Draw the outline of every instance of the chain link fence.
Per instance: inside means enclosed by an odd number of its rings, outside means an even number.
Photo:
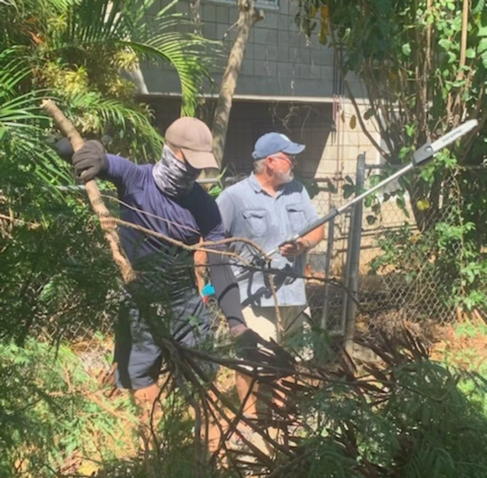
[[[398,193],[401,189],[398,184],[392,184],[338,216],[326,225],[327,239],[309,255],[307,291],[314,323],[324,326],[331,335],[352,337],[356,327],[391,329],[400,321],[418,322],[423,321],[446,322],[455,318],[456,306],[453,294],[459,280],[458,270],[462,251],[462,240],[449,240],[447,247],[441,248],[442,235],[445,229],[459,226],[458,212],[462,199],[454,173],[435,185],[440,192],[432,205],[423,193],[409,183],[408,193]],[[355,196],[344,197],[352,185],[356,190],[363,191],[373,186],[382,168],[377,165],[367,165],[363,156],[358,158],[355,179],[339,176],[319,179],[319,192],[312,199],[321,217],[335,207],[341,207]],[[337,280],[329,284],[315,278]]]
[[[431,205],[421,195],[410,188],[417,206],[415,212],[411,208],[411,196],[396,195],[398,184],[392,184],[383,191],[343,212],[325,225],[325,239],[309,253],[305,272],[308,302],[313,323],[326,329],[331,335],[350,336],[356,327],[366,324],[368,328],[378,322],[391,326],[398,321],[433,320],[437,323],[451,320],[456,312],[452,296],[452,283],[459,277],[455,268],[462,251],[460,241],[449,245],[447,254],[438,248],[439,235],[438,224],[453,225],[457,220],[456,214],[461,198],[456,192],[455,176],[443,180],[437,204]],[[353,199],[356,190],[364,191],[373,185],[379,173],[386,174],[379,165],[367,165],[365,156],[358,157],[355,177],[334,174],[304,180],[312,196],[312,200],[320,216],[325,216],[333,208],[339,208]],[[102,317],[98,316],[92,322],[64,319],[62,329],[62,336],[69,339],[86,340],[96,331],[111,336],[117,313],[117,292],[107,301],[111,303]],[[55,331],[46,326],[43,333],[49,336],[59,333],[60,321],[56,320]],[[422,217],[421,231],[417,226],[415,214]]]

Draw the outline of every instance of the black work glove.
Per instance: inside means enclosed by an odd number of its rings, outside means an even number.
[[[62,137],[62,138],[56,141],[51,146],[64,161],[71,163],[71,159],[74,153],[71,143],[66,137]]]
[[[238,335],[234,336],[235,351],[237,356],[242,359],[257,362],[260,360],[260,355],[258,349],[258,344],[261,338],[257,333],[247,327],[243,332]]]
[[[107,161],[105,149],[101,142],[94,140],[90,140],[85,142],[83,146],[73,154],[72,160],[76,176],[84,182],[86,182],[93,179],[107,168]]]
[[[270,341],[265,340],[259,335],[251,329],[247,328],[241,333],[234,336],[235,347],[237,356],[242,359],[258,363],[262,370],[266,370],[266,366],[270,366],[269,373],[276,375],[285,375],[294,368],[295,364],[294,357],[281,346],[271,339]],[[284,369],[282,373],[272,370],[275,367]]]

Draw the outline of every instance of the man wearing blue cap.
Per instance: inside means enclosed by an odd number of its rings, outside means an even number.
[[[319,217],[304,186],[294,179],[295,156],[305,150],[305,145],[292,142],[286,135],[271,131],[257,139],[252,155],[254,172],[248,177],[223,191],[217,200],[226,232],[229,236],[249,238],[266,251],[270,251],[289,237],[302,230],[305,226]],[[248,326],[266,340],[273,339],[282,344],[292,344],[292,338],[301,328],[304,311],[307,307],[303,275],[307,252],[323,239],[322,226],[304,236],[279,248],[279,254],[274,255],[271,265],[273,282],[276,289],[277,303],[273,296],[269,274],[237,264],[234,268],[239,285],[244,315]],[[246,243],[236,242],[233,250],[251,263],[255,252]],[[237,376],[237,389],[242,398],[246,395],[251,380],[246,376]],[[246,411],[249,416],[256,415],[255,400]],[[279,306],[280,322],[275,306]]]

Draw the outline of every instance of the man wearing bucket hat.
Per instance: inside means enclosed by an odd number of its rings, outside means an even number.
[[[248,238],[268,252],[318,217],[304,186],[294,179],[293,169],[296,163],[295,157],[305,149],[305,145],[293,142],[286,135],[274,132],[262,135],[257,141],[252,154],[253,174],[223,191],[217,200],[227,235]],[[319,227],[296,241],[282,246],[272,260],[271,266],[277,301],[273,297],[269,274],[262,270],[248,269],[236,263],[233,270],[238,279],[243,308],[243,314],[248,326],[266,340],[272,339],[282,344],[292,345],[303,324],[303,313],[307,307],[303,275],[307,252],[323,239],[323,227]],[[247,244],[235,242],[234,250],[250,262],[255,253]],[[237,374],[237,389],[240,396],[246,396],[251,382],[249,377]],[[249,403],[247,414],[254,417],[256,413],[255,400]],[[275,306],[279,306],[280,324]]]
[[[195,181],[202,169],[219,167],[212,153],[212,135],[207,126],[197,118],[183,117],[173,122],[166,131],[162,157],[157,163],[138,165],[122,157],[107,153],[99,141],[89,140],[72,157],[76,175],[84,182],[97,177],[111,181],[117,187],[122,219],[137,227],[120,227],[120,234],[122,246],[136,273],[136,280],[126,286],[126,296],[121,308],[115,346],[116,378],[118,387],[132,389],[137,403],[152,404],[159,394],[157,379],[163,359],[167,359],[169,351],[162,349],[159,334],[169,333],[185,346],[195,346],[207,337],[210,331],[210,316],[196,289],[192,275],[193,261],[188,251],[165,240],[162,235],[191,246],[197,244],[201,238],[206,241],[219,241],[225,237],[220,214],[216,203]],[[246,327],[242,314],[237,283],[227,260],[218,252],[208,254],[209,272],[220,306],[228,321],[231,333],[244,348],[253,348],[256,335]],[[155,236],[141,231],[137,225],[161,235]]]

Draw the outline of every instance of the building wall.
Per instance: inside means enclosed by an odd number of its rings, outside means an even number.
[[[258,95],[331,98],[335,94],[340,94],[335,73],[333,49],[319,43],[317,33],[308,39],[298,28],[295,22],[297,10],[296,2],[288,0],[273,0],[261,3],[279,5],[274,8],[264,8],[264,19],[255,24],[251,31],[240,76],[238,82],[236,93],[242,95]],[[229,49],[233,43],[235,32],[234,24],[238,17],[238,11],[235,0],[201,0],[202,33],[208,39],[223,41],[223,51],[212,72],[215,83],[215,92],[217,92]],[[166,74],[170,69],[159,66],[145,65],[143,69],[146,82],[151,93],[179,92],[179,85],[175,74]],[[364,93],[358,82],[350,77],[349,81],[357,96],[361,97]],[[186,14],[189,10],[188,0],[181,0],[176,7]],[[161,69],[166,72],[161,76]],[[162,6],[167,2],[160,2]]]
[[[264,9],[265,18],[252,28],[232,108],[224,157],[231,166],[231,173],[247,173],[251,167],[250,156],[254,143],[260,135],[273,130],[283,132],[296,141],[305,143],[307,147],[297,168],[299,176],[318,179],[321,189],[313,199],[320,213],[324,215],[331,207],[343,204],[343,187],[347,176],[355,177],[357,155],[365,151],[368,164],[378,163],[380,159],[377,152],[361,129],[351,102],[343,96],[343,86],[335,67],[335,51],[319,43],[317,33],[310,40],[300,33],[295,23],[296,1],[277,0],[279,7]],[[208,38],[223,41],[224,47],[212,71],[214,83],[203,92],[210,95],[218,93],[221,77],[229,49],[233,43],[235,30],[231,28],[238,16],[236,0],[201,0],[202,33]],[[165,68],[145,65],[144,73],[161,131],[178,115],[178,108],[173,99],[169,101],[164,95],[179,93],[178,79]],[[363,87],[351,76],[347,78],[362,113],[368,108]],[[212,102],[208,100],[198,115],[211,124]],[[366,126],[377,141],[379,136],[372,121],[367,119]],[[188,13],[188,0],[180,0],[178,7],[181,12]],[[161,0],[161,6],[167,3]]]

